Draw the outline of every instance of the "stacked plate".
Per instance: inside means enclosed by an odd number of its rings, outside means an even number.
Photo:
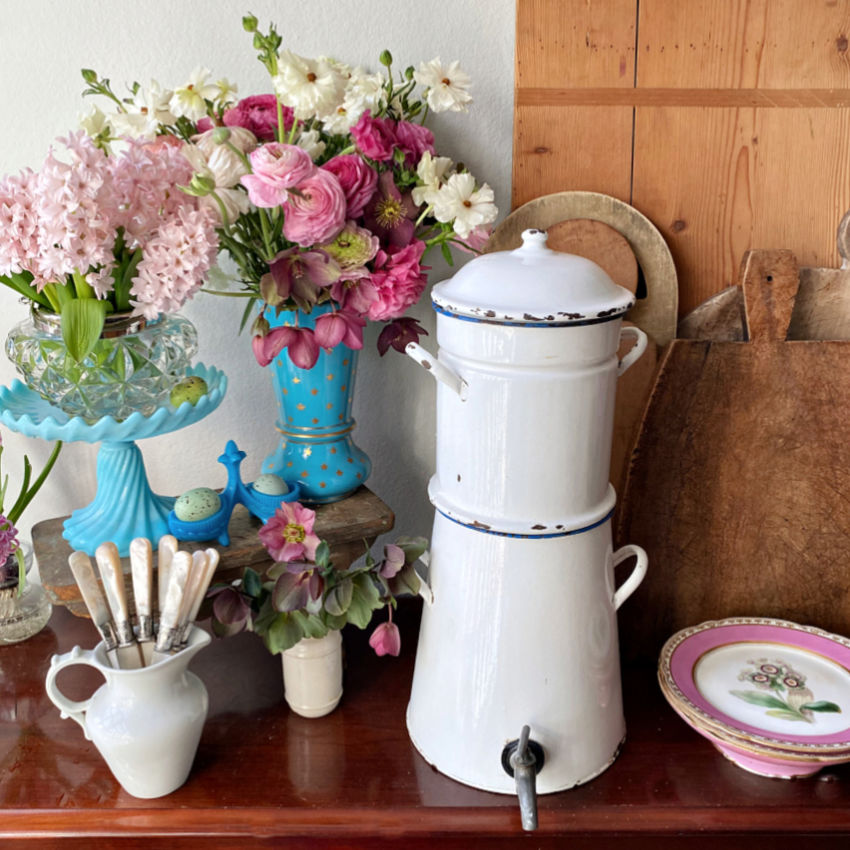
[[[811,775],[825,766],[850,761],[850,640],[815,628],[780,620],[760,618],[732,618],[704,623],[678,632],[665,643],[660,656],[658,674],[661,690],[675,711],[699,733],[710,740],[724,756],[746,770],[764,776],[788,778]]]

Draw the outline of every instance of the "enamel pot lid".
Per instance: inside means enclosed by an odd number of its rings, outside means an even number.
[[[615,283],[603,269],[589,259],[548,249],[546,231],[531,229],[522,232],[523,245],[515,250],[480,255],[468,263],[451,278],[435,286],[432,291],[432,301],[436,312],[466,320],[494,324],[535,327],[595,324],[620,318],[634,305],[635,297],[631,292]]]

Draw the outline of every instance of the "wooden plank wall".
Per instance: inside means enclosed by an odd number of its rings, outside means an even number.
[[[789,248],[804,266],[839,266],[834,232],[850,201],[850,0],[517,0],[517,27],[513,189],[513,207],[539,196],[568,189],[608,193],[632,204],[654,222],[670,245],[680,278],[680,313],[687,312],[712,294],[736,282],[742,255],[749,248]]]

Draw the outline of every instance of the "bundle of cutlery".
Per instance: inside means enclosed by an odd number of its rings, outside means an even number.
[[[117,547],[111,542],[102,543],[95,552],[95,559],[103,587],[102,591],[93,564],[86,553],[76,550],[68,557],[69,564],[89,613],[102,638],[110,665],[120,669],[137,669],[154,664],[186,647],[190,631],[219,562],[219,553],[214,547],[189,553],[179,550],[177,539],[167,534],[157,544],[157,589],[156,594],[158,621],[154,617],[154,588],[153,545],[147,538],[136,538],[130,544],[130,559],[135,618],[128,602],[123,572]]]

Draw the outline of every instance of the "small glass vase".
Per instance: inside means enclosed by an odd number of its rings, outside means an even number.
[[[173,386],[185,376],[197,351],[197,333],[191,322],[179,315],[164,315],[152,321],[125,313],[108,314],[100,339],[81,363],[70,356],[61,335],[61,320],[57,314],[33,309],[29,318],[12,328],[6,342],[6,352],[27,386],[51,404],[71,416],[79,416],[90,424],[105,416],[111,416],[119,422],[138,410],[144,416],[150,415],[167,400]]]
[[[22,591],[19,592],[17,561],[13,555],[9,557],[3,573],[10,577],[0,583],[0,645],[8,645],[28,639],[42,630],[49,619],[52,611],[52,605],[41,585],[31,580],[27,580]],[[29,577],[33,561],[32,548],[28,543],[22,543],[26,572]]]

